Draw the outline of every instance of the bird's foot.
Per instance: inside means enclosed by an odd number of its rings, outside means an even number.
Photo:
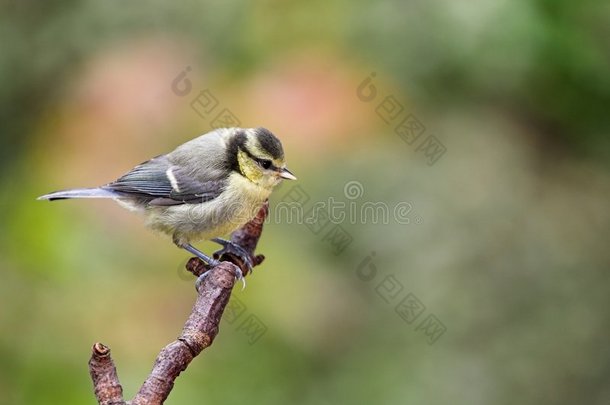
[[[224,247],[218,251],[213,253],[214,259],[219,259],[222,255],[227,254],[231,254],[238,257],[242,261],[246,267],[246,274],[252,272],[254,265],[252,255],[239,245],[234,242],[227,240],[219,238],[210,239]]]
[[[189,244],[185,244],[181,246],[181,247],[193,254],[205,263],[208,269],[199,276],[196,281],[195,286],[198,293],[205,279],[208,275],[211,268],[216,266],[221,263],[216,258],[212,258],[208,256],[191,245]],[[245,288],[246,284],[245,279],[240,268],[236,267],[237,271],[236,280],[242,280],[243,285],[242,290]]]
[[[196,289],[199,293],[201,287],[211,268],[220,264],[219,257],[226,252],[223,251],[232,253],[241,258],[245,262],[248,267],[248,270],[251,271],[251,258],[249,262],[240,255],[242,254],[236,253],[225,246],[221,251],[214,253],[214,259],[208,256],[191,245],[187,243],[179,246],[193,254],[204,262],[208,268],[208,269],[199,276],[195,284]],[[246,283],[244,276],[240,268],[236,266],[237,271],[236,280],[241,280],[243,284],[242,290],[245,289]],[[220,239],[228,245],[233,245],[247,255],[247,252],[237,245],[231,242]],[[249,255],[247,257],[249,260]],[[222,243],[217,241],[218,243]]]

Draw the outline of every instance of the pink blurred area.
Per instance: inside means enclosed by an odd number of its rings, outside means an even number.
[[[45,154],[49,160],[60,161],[65,170],[53,172],[62,178],[55,181],[77,184],[103,184],[142,161],[165,151],[167,147],[178,144],[187,139],[188,134],[176,134],[174,129],[183,113],[180,101],[171,91],[171,80],[183,69],[185,62],[195,59],[195,53],[183,45],[164,39],[146,39],[123,44],[102,50],[88,61],[81,71],[67,86],[63,103],[55,107],[56,124],[52,130],[52,136],[40,136],[45,148],[54,152]]]
[[[355,97],[355,85],[362,75],[333,56],[312,52],[297,54],[289,58],[284,58],[261,68],[239,82],[224,79],[222,72],[209,73],[195,48],[166,39],[148,39],[130,42],[100,50],[67,85],[64,98],[52,113],[55,121],[51,136],[40,136],[46,160],[51,165],[61,164],[65,170],[53,171],[54,183],[70,185],[104,184],[145,159],[169,151],[180,143],[211,130],[210,121],[199,116],[191,107],[190,102],[200,90],[209,89],[224,107],[228,108],[237,116],[244,127],[265,126],[282,138],[286,148],[312,154],[327,151],[363,136],[375,122],[370,108]],[[191,68],[188,76],[193,88],[189,95],[180,97],[172,92],[171,83],[187,66]]]
[[[154,156],[169,152],[179,144],[211,130],[211,120],[201,116],[191,107],[191,102],[202,89],[209,89],[218,100],[221,108],[227,107],[237,116],[244,127],[264,126],[276,133],[284,143],[290,167],[294,167],[296,162],[320,158],[372,132],[367,130],[376,122],[369,106],[359,101],[355,94],[355,86],[362,75],[332,55],[313,52],[303,52],[272,62],[240,80],[228,80],[222,72],[209,72],[202,51],[181,41],[164,38],[148,38],[134,40],[102,48],[82,66],[64,86],[63,96],[50,114],[53,118],[44,125],[38,138],[38,159],[50,190],[98,186],[110,182],[140,163]],[[91,201],[95,212],[110,220],[129,224],[142,235],[146,235],[141,219],[104,201]],[[187,68],[192,90],[186,95],[174,94],[171,82]]]
[[[248,115],[248,119],[268,126],[301,148],[312,151],[330,147],[334,144],[341,143],[362,133],[364,127],[370,126],[370,108],[366,108],[355,96],[356,73],[346,64],[331,55],[315,53],[302,53],[282,60],[257,73],[247,85],[243,102]]]

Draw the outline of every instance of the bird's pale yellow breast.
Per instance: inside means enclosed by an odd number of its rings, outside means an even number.
[[[238,173],[232,173],[225,189],[218,197],[210,201],[198,204],[185,204],[154,209],[150,212],[148,224],[152,228],[177,237],[186,241],[194,241],[204,239],[209,239],[226,235],[242,226],[255,216],[263,202],[269,197],[272,190],[259,186]]]

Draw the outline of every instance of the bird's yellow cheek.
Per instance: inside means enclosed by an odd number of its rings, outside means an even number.
[[[263,174],[260,168],[253,160],[249,158],[245,152],[238,150],[238,162],[241,172],[251,181],[257,184],[262,180]]]

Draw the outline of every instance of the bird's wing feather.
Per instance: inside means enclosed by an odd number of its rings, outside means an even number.
[[[150,205],[172,205],[202,203],[214,199],[223,191],[225,184],[225,179],[198,179],[178,166],[172,164],[165,154],[152,159],[139,165],[120,178],[104,187],[119,193],[137,198]]]

